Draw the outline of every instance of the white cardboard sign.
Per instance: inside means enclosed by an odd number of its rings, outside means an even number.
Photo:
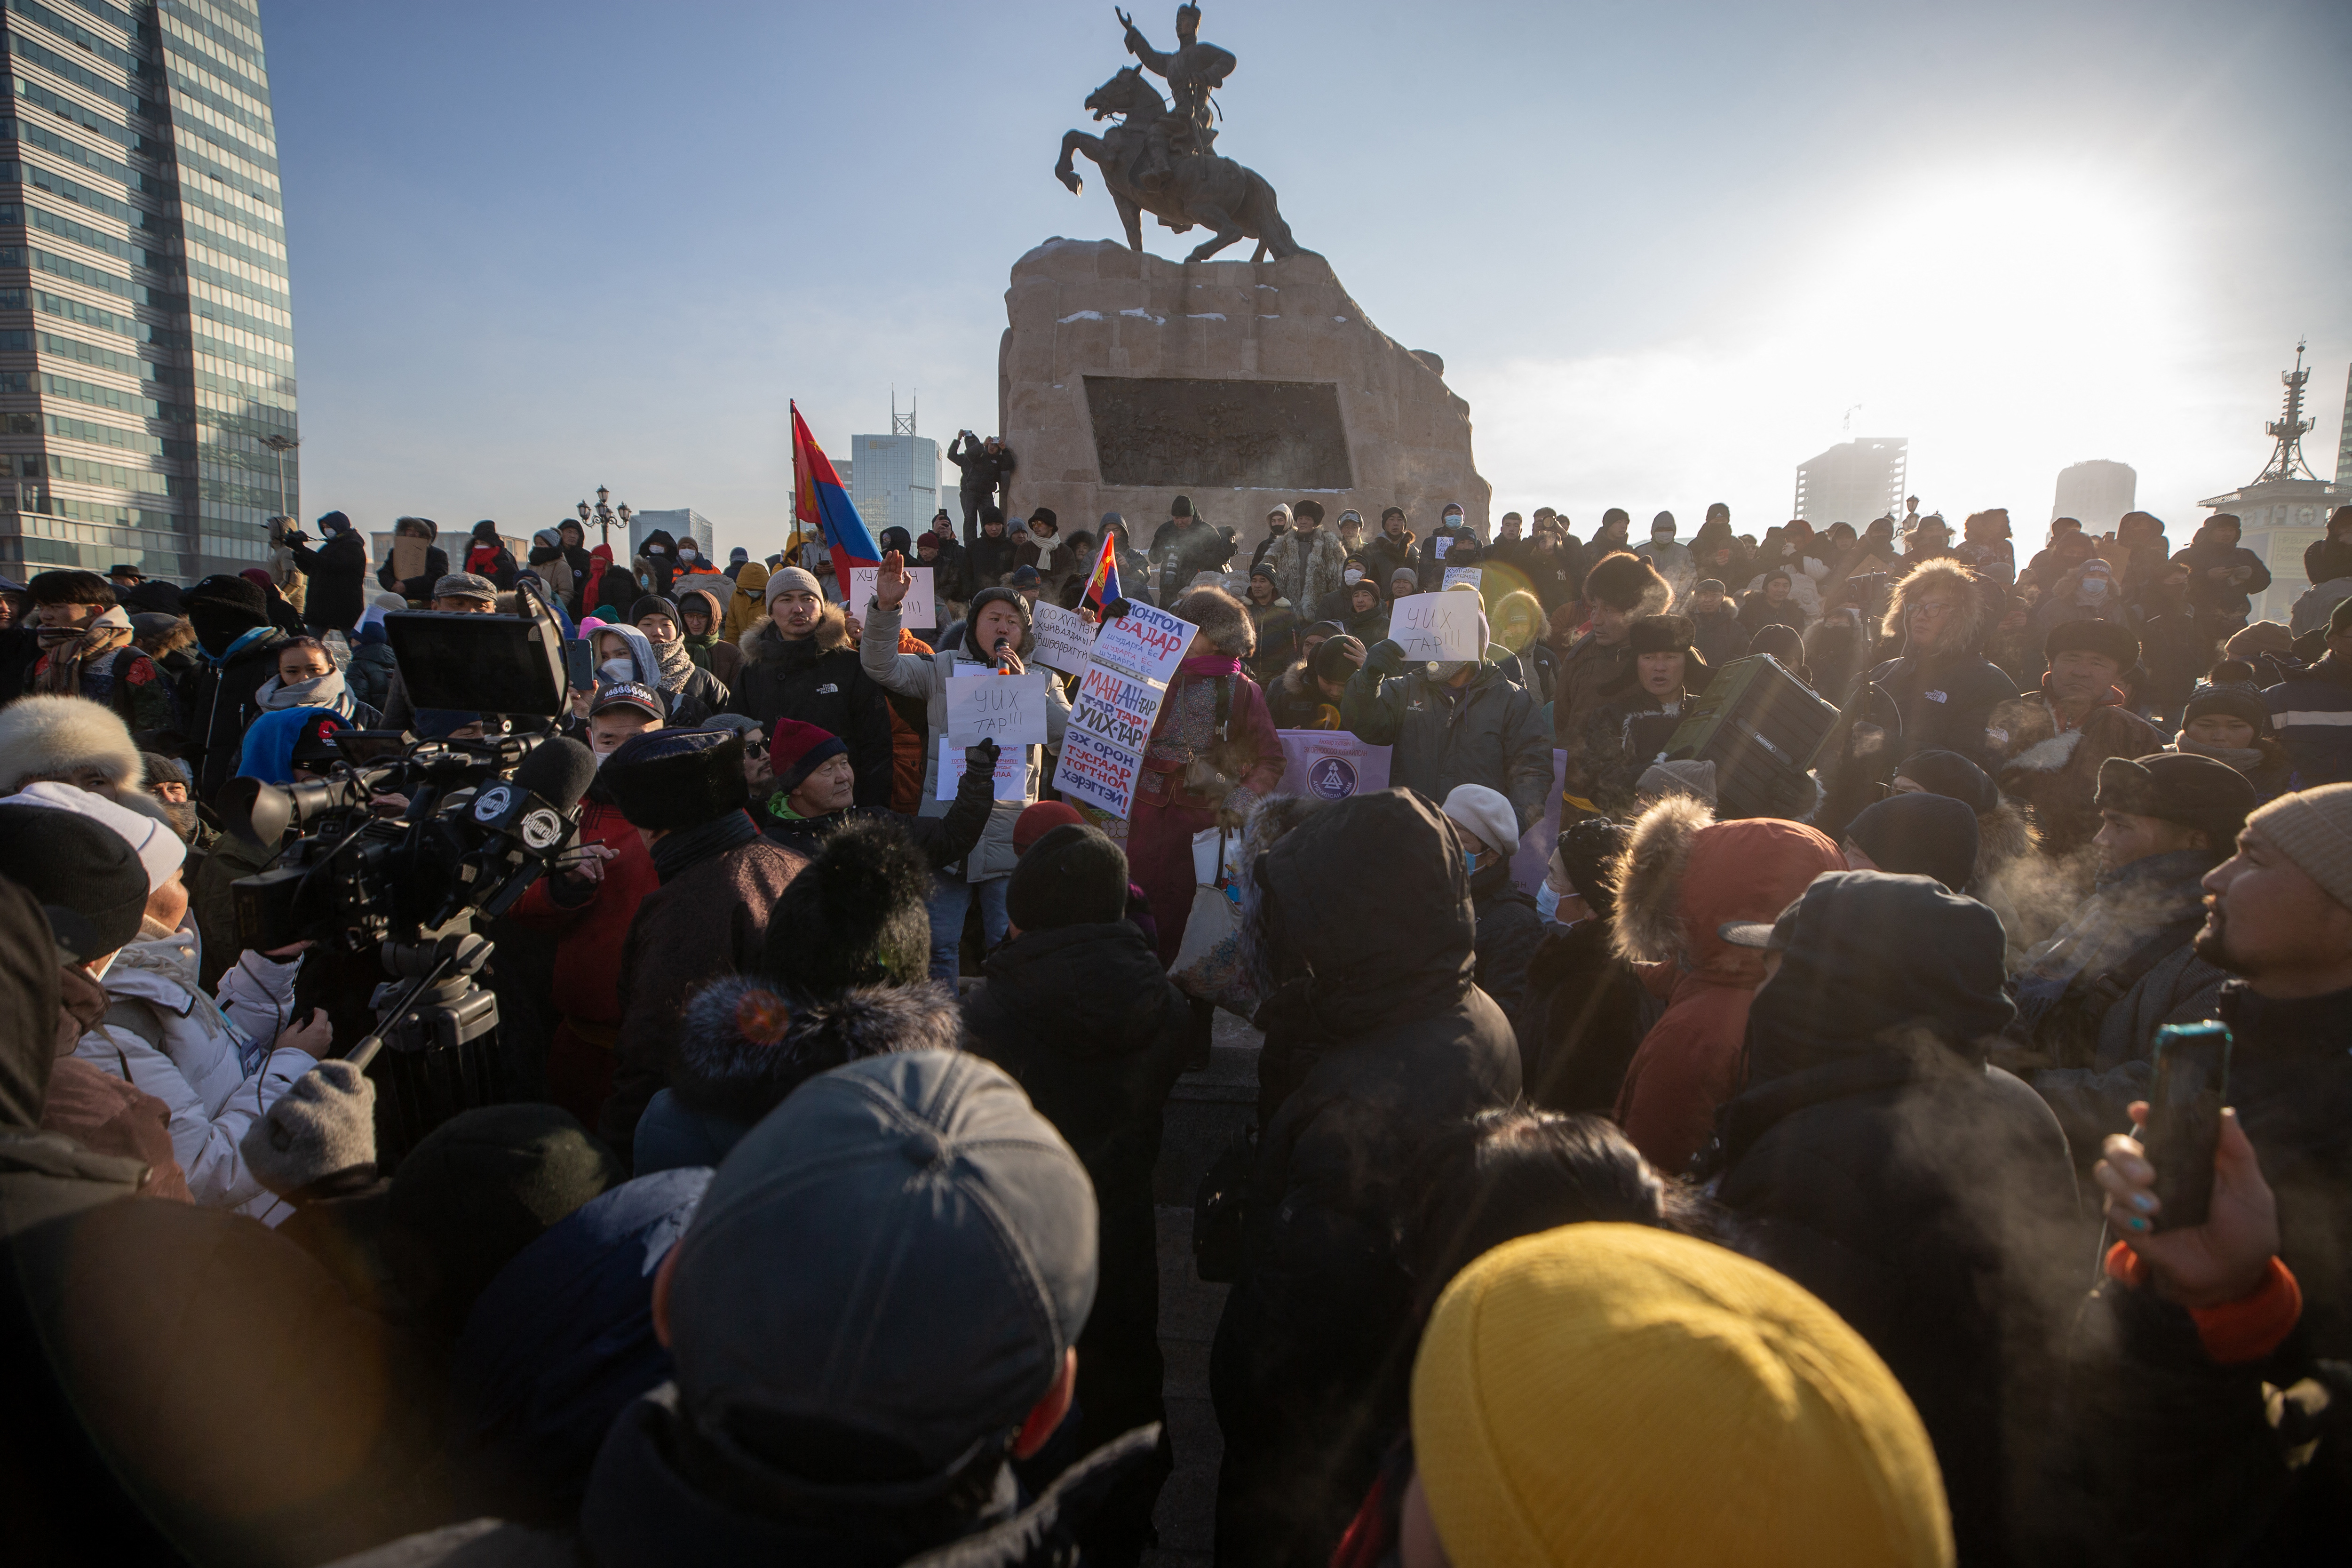
[[[1041,601],[1033,606],[1034,651],[1027,662],[1074,675],[1082,674],[1090,661],[1095,630],[1080,614]]]
[[[1395,600],[1391,609],[1389,637],[1402,647],[1407,662],[1477,659],[1484,656],[1479,629],[1481,602],[1477,595],[1442,591],[1434,594],[1416,594]]]
[[[1196,628],[1169,612],[1130,600],[1129,614],[1108,620],[1100,627],[1092,645],[1092,663],[1108,664],[1129,675],[1162,685],[1172,679]]]
[[[1030,758],[1025,749],[1003,747],[994,768],[993,798],[999,801],[1024,801],[1027,797],[1027,772]],[[945,803],[954,800],[959,784],[969,765],[966,752],[943,736],[940,738],[935,798]]]
[[[1026,670],[1017,676],[999,673],[951,674],[945,680],[946,741],[961,749],[990,738],[1007,750],[1048,742],[1045,671]]]
[[[1474,589],[1481,588],[1483,569],[1478,567],[1449,567],[1444,570],[1441,590],[1451,589],[1459,584],[1466,584]]]
[[[1144,751],[1166,691],[1165,684],[1118,668],[1097,658],[1086,671],[1066,728],[1055,783],[1066,796],[1088,804],[1123,819],[1129,816],[1141,771]]]
[[[933,584],[934,567],[910,566],[907,568],[912,582],[900,607],[901,626],[909,628],[926,628],[939,626]],[[878,567],[851,567],[852,597],[849,613],[862,617],[875,596]]]

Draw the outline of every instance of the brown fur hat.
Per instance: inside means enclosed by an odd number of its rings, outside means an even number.
[[[1616,915],[1611,944],[1618,957],[1633,963],[1657,963],[1687,959],[1688,946],[1677,910],[1679,891],[1695,836],[1716,820],[1712,809],[1697,798],[1675,794],[1658,801],[1635,821],[1609,866],[1608,879],[1616,889]]]
[[[1255,643],[1254,624],[1245,606],[1223,589],[1203,586],[1192,589],[1181,596],[1171,608],[1171,613],[1200,628],[1199,639],[1229,657],[1246,658],[1255,652]]]
[[[1671,586],[1648,560],[1622,550],[1603,556],[1586,574],[1581,595],[1585,601],[1606,604],[1620,611],[1655,615],[1665,610],[1673,598]]]

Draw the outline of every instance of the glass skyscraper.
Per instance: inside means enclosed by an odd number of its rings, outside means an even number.
[[[258,11],[239,0],[178,0],[125,5],[110,0],[3,0],[10,99],[0,124],[0,570],[14,575],[61,565],[104,570],[118,562],[183,580],[255,565],[269,555],[268,518],[299,514],[294,363],[282,199]]]

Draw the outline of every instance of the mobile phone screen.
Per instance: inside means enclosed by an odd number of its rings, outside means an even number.
[[[2210,1204],[2214,1159],[2226,1093],[2231,1037],[2226,1026],[2210,1024],[2166,1026],[2156,1040],[2156,1079],[2150,1100],[2145,1149],[2156,1171],[2155,1194],[2161,1205],[2154,1222],[2159,1229],[2191,1227],[2205,1223]]]
[[[566,639],[565,650],[569,684],[572,689],[593,690],[594,671],[593,649],[588,639],[583,638]]]

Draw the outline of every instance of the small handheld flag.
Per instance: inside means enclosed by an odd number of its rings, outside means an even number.
[[[881,554],[851,500],[833,465],[813,438],[794,403],[791,405],[792,445],[795,487],[794,515],[796,522],[814,530],[827,546],[845,605],[850,599],[851,569],[855,567],[879,567]]]
[[[1083,601],[1100,614],[1108,604],[1123,599],[1117,563],[1115,535],[1106,527],[1097,559],[1088,579]]]

